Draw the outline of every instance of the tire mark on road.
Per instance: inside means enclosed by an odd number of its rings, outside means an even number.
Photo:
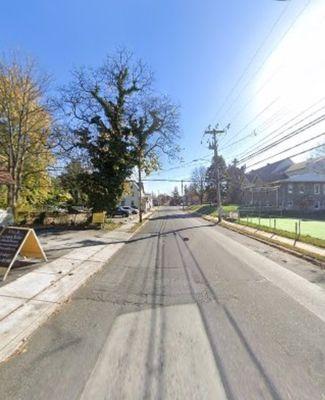
[[[191,258],[195,267],[201,276],[205,284],[216,303],[222,307],[229,322],[238,336],[240,341],[254,364],[265,384],[270,394],[274,400],[282,400],[282,398],[271,379],[267,374],[262,364],[255,355],[252,349],[245,338],[245,337],[226,305],[220,303],[217,295],[211,286],[196,258],[190,248],[188,243],[178,231],[174,233],[178,248],[190,288],[194,295],[194,289],[190,279],[186,264],[184,260],[181,248],[179,243],[181,243]],[[215,355],[215,359],[218,365],[223,363],[218,355],[218,352],[213,343],[211,333],[208,325],[208,321],[205,317],[203,308],[201,304],[197,303],[199,307],[207,332],[211,347]],[[221,369],[219,369],[222,380],[225,385],[225,390],[232,400],[234,397],[230,389],[230,385],[225,374],[222,367]],[[178,237],[181,240],[177,240]]]

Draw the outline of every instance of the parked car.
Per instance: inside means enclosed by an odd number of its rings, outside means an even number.
[[[61,206],[51,206],[49,207],[48,208],[48,212],[53,213],[60,213],[58,214],[68,213],[68,209]]]
[[[122,206],[120,207],[128,211],[132,214],[138,214],[139,212],[136,208],[129,206]]]
[[[70,205],[68,209],[69,213],[73,214],[86,213],[91,212],[91,209],[84,206],[82,206],[72,205],[71,207]]]
[[[132,213],[128,210],[123,209],[120,205],[118,208],[117,206],[113,212],[112,211],[112,216],[114,216],[129,217],[131,214]]]

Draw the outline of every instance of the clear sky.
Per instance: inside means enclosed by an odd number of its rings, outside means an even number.
[[[108,53],[112,52],[118,46],[125,46],[150,65],[155,73],[156,85],[161,92],[169,94],[181,107],[181,118],[183,157],[186,162],[206,156],[210,153],[200,139],[205,127],[218,121],[222,124],[232,123],[228,136],[221,141],[228,162],[236,155],[250,146],[279,123],[318,99],[318,90],[309,100],[304,94],[305,104],[295,104],[294,109],[284,107],[299,95],[293,89],[307,72],[314,77],[312,82],[306,81],[303,88],[307,92],[312,84],[324,93],[323,88],[302,60],[302,38],[310,52],[307,57],[314,57],[323,45],[324,0],[313,0],[304,11],[307,0],[292,0],[288,2],[271,0],[102,0],[10,0],[1,3],[0,50],[19,49],[36,57],[42,68],[53,75],[57,86],[67,82],[73,65],[99,65]],[[151,177],[181,179],[190,177],[191,171],[196,163],[184,167],[162,172]],[[174,183],[147,183],[146,190],[171,191]],[[224,99],[250,62],[250,67],[225,104]],[[229,144],[251,133],[255,129],[258,134],[229,148]],[[293,55],[288,58],[283,69],[281,64],[288,54],[287,48],[294,49]],[[282,36],[298,16],[297,22],[281,42]],[[300,64],[300,72],[293,75],[291,69]],[[278,99],[282,87],[287,85],[286,92]],[[318,69],[324,71],[325,64],[321,59]],[[176,166],[166,162],[163,167],[167,169]],[[306,39],[306,30],[316,32]],[[311,43],[315,44],[315,36],[318,40],[311,50]],[[207,163],[208,159],[197,164]]]

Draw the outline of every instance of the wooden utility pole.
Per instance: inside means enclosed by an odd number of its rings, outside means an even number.
[[[142,184],[143,186],[142,182],[141,165],[140,161],[139,163],[138,170],[138,176],[139,194],[139,222],[142,223]]]
[[[184,189],[183,180],[181,180],[181,192],[182,206],[183,211],[184,209]]]
[[[214,161],[215,161],[214,165],[216,169],[215,173],[217,177],[217,182],[215,182],[216,186],[217,195],[218,203],[218,207],[219,211],[218,214],[219,222],[221,219],[221,214],[222,202],[221,195],[220,174],[219,167],[217,162],[218,152],[218,136],[219,136],[227,132],[230,126],[230,124],[228,124],[226,128],[222,129],[218,129],[218,124],[214,127],[216,128],[211,128],[210,124],[207,129],[204,132],[203,136],[207,135],[211,135],[212,139],[208,142],[209,144],[208,148],[214,152]]]

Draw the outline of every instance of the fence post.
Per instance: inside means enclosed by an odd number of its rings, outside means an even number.
[[[299,223],[295,222],[295,234],[294,247],[296,245],[298,230],[298,224]]]
[[[299,235],[298,233],[299,237],[300,239],[301,233],[301,220],[299,220]]]

